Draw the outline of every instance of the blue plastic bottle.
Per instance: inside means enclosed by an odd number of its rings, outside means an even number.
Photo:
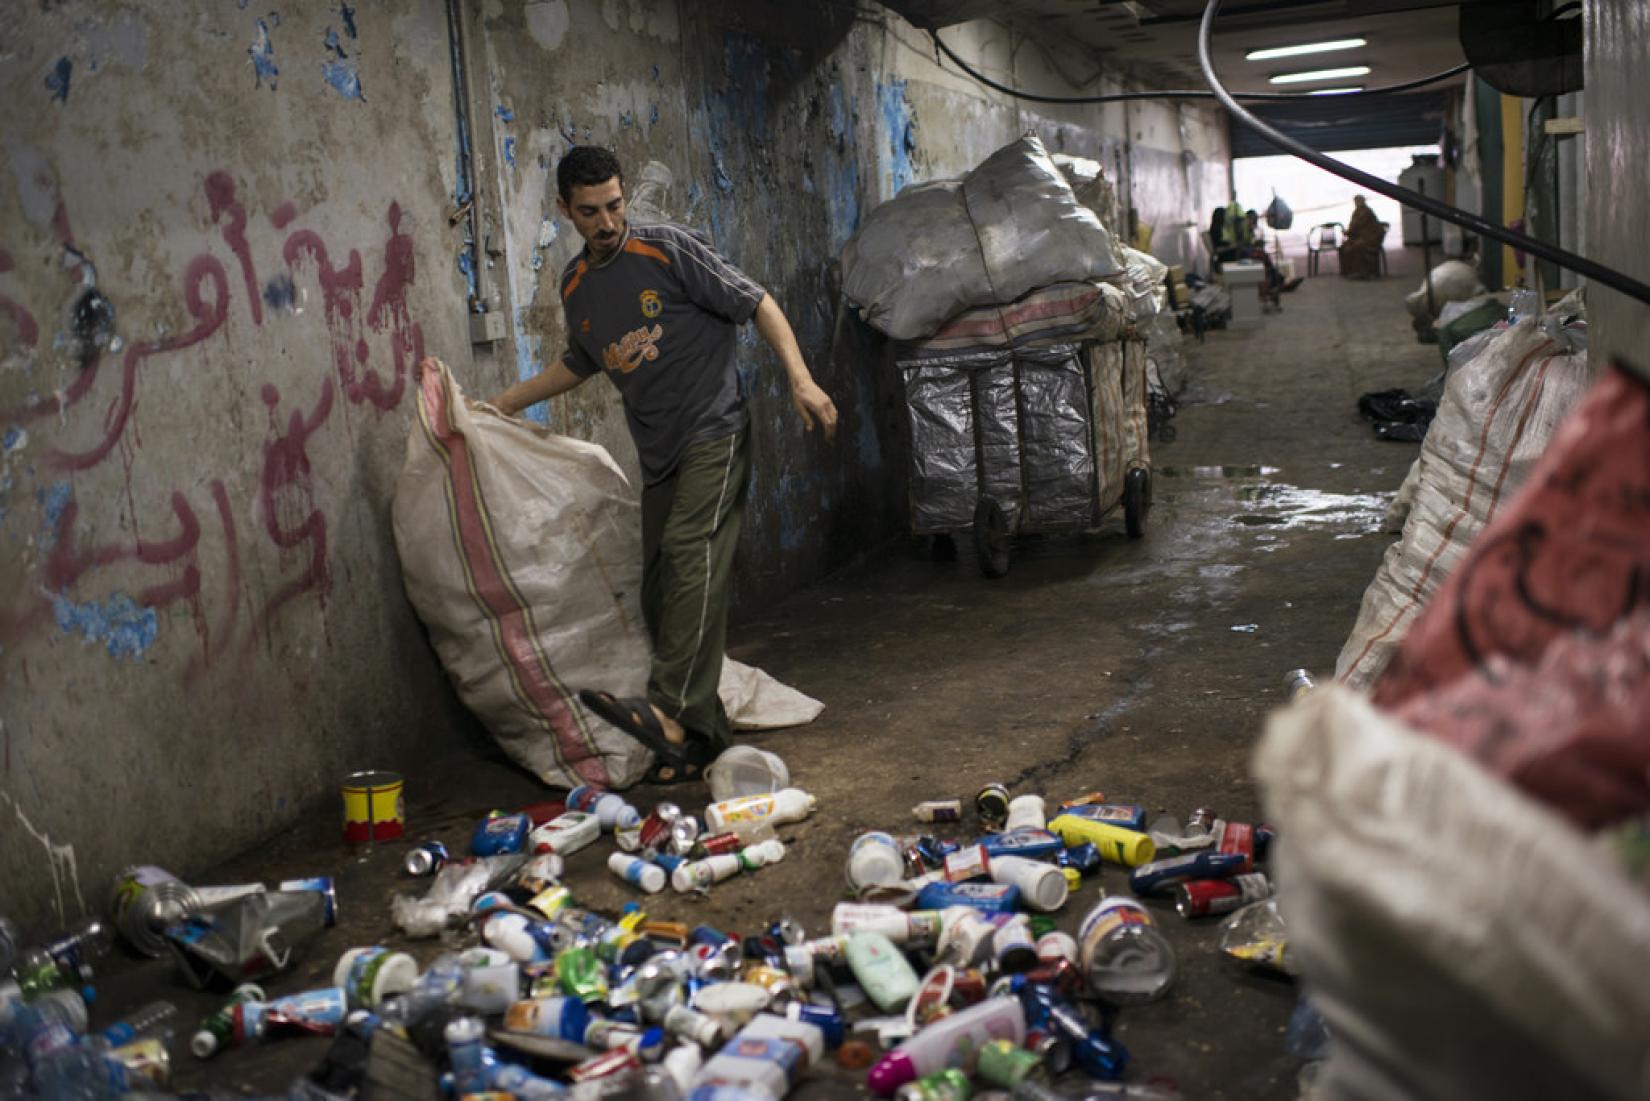
[[[531,827],[531,819],[527,814],[492,812],[478,824],[472,837],[471,844],[472,853],[479,857],[516,853],[522,850]]]

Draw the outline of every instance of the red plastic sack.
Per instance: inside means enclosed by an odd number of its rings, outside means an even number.
[[[1464,751],[1583,825],[1598,826],[1650,807],[1650,666],[1643,637],[1646,622],[1634,610],[1650,607],[1650,391],[1619,368],[1612,368],[1565,422],[1518,497],[1479,534],[1467,557],[1429,603],[1371,694],[1376,705]],[[1550,646],[1576,635],[1549,655]]]

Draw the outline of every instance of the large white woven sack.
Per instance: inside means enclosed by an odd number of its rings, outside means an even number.
[[[1356,623],[1337,660],[1336,677],[1348,686],[1367,690],[1385,667],[1417,614],[1462,558],[1469,544],[1502,504],[1513,498],[1556,430],[1595,377],[1584,349],[1569,353],[1547,335],[1535,318],[1498,333],[1474,358],[1452,371],[1417,461],[1399,496],[1409,498],[1401,537],[1388,550],[1363,598]]]
[[[592,686],[623,696],[644,694],[651,650],[639,604],[641,565],[639,503],[623,472],[601,446],[562,436],[465,398],[445,365],[430,357],[418,367],[417,409],[394,499],[394,529],[405,587],[457,692],[513,759],[552,786],[625,787],[641,779],[652,760],[649,751],[578,704],[577,689]],[[823,706],[750,667],[727,661],[719,688],[736,727],[763,728],[811,721]]]
[[[1273,715],[1253,761],[1268,820],[1279,830],[1272,862],[1291,955],[1301,965],[1308,995],[1326,1019],[1333,1051],[1315,1098],[1369,1101],[1454,1101],[1461,1098],[1642,1098],[1650,1095],[1650,981],[1650,899],[1617,868],[1615,858],[1556,814],[1485,771],[1463,754],[1394,722],[1355,693],[1327,684]]]

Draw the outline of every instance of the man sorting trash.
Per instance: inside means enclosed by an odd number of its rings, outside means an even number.
[[[831,398],[813,381],[788,322],[775,300],[692,231],[678,225],[627,223],[622,169],[614,153],[585,145],[568,150],[557,166],[558,207],[586,244],[563,271],[560,286],[570,346],[559,360],[495,397],[490,404],[509,415],[573,388],[602,370],[619,390],[642,470],[643,611],[654,647],[646,698],[620,698],[592,688],[578,693],[583,705],[651,749],[658,758],[648,780],[663,783],[695,778],[729,744],[730,726],[717,692],[722,665],[732,564],[739,537],[749,467],[747,414],[736,368],[736,326],[752,320],[787,374],[793,404],[807,431],[817,424],[831,440],[839,417]]]

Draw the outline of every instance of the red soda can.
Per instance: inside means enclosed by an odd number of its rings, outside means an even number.
[[[1076,995],[1083,985],[1083,975],[1070,960],[1059,958],[1051,961],[1045,961],[1038,967],[1025,973],[1025,980],[1035,984],[1053,986],[1069,997]]]
[[[737,833],[727,832],[706,837],[700,839],[698,845],[703,851],[705,856],[710,856],[731,854],[739,851],[745,846]]]
[[[1218,852],[1239,854],[1245,859],[1239,869],[1240,875],[1253,872],[1255,850],[1254,837],[1254,827],[1248,823],[1226,822],[1219,840]]]
[[[1176,910],[1184,918],[1226,914],[1252,902],[1267,898],[1272,892],[1271,884],[1264,874],[1255,873],[1226,880],[1191,880],[1176,887]]]
[[[644,850],[658,851],[669,842],[674,822],[681,816],[681,811],[676,805],[669,803],[660,803],[640,823],[639,836],[640,847]]]

